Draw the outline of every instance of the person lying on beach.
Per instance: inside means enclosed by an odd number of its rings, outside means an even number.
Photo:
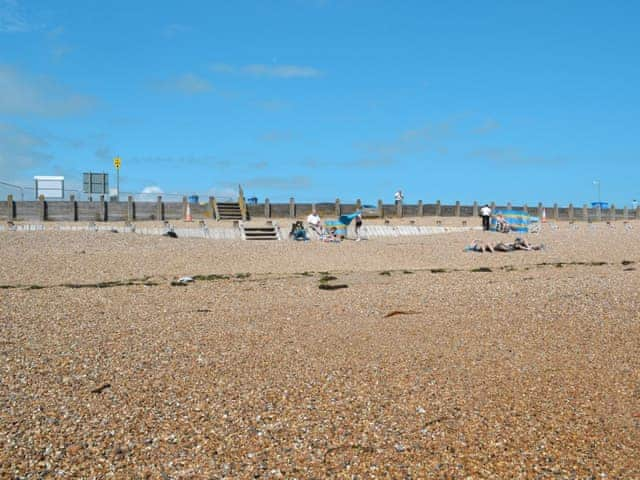
[[[497,242],[493,247],[494,250],[500,252],[509,252],[515,250],[514,244],[512,243]]]
[[[516,250],[535,251],[544,249],[544,245],[535,245],[529,244],[525,239],[517,238],[513,243],[498,242],[492,245],[490,242],[484,243],[477,239],[473,240],[469,246],[465,247],[465,251],[471,251],[483,253],[484,252],[511,252]]]
[[[492,253],[493,253],[493,246],[489,243],[484,243],[477,239],[474,239],[469,246],[465,247],[465,251],[472,251],[482,253],[485,251]]]
[[[537,250],[535,251],[544,249],[544,245],[543,244],[537,245],[533,245],[529,243],[525,239],[518,237],[514,241],[513,245],[516,250],[524,250],[528,251]]]

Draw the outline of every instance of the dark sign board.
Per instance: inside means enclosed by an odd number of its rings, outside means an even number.
[[[83,192],[88,194],[109,195],[108,174],[104,173],[83,173]]]

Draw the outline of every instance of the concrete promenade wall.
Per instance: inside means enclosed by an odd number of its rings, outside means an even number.
[[[72,199],[68,201],[15,201],[11,195],[4,201],[0,201],[0,220],[9,221],[88,221],[92,222],[150,220],[178,220],[184,218],[187,207],[187,197],[181,202],[164,202],[161,196],[151,202],[139,202],[130,197],[124,202],[105,201],[103,197],[96,201],[76,201]],[[548,220],[583,221],[603,221],[640,219],[640,208],[616,208],[613,204],[610,209],[590,208],[586,205],[578,206],[571,205],[565,206],[539,204],[534,206],[520,205],[498,205],[491,203],[492,210],[509,209],[523,211],[542,217],[544,211]],[[293,198],[287,203],[270,203],[267,198],[264,203],[246,206],[251,219],[270,218],[304,218],[315,209],[324,219],[354,212],[359,208],[360,202],[353,204],[341,203],[338,198],[334,202],[298,203]],[[374,212],[367,213],[385,218],[416,217],[457,217],[466,218],[478,216],[480,205],[475,201],[473,205],[435,203],[429,204],[420,201],[416,204],[384,204],[380,199]],[[213,207],[215,200],[212,196],[207,204],[188,204],[194,219],[213,218]]]

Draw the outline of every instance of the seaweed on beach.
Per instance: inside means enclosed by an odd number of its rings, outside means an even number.
[[[391,276],[391,272],[389,271],[381,271],[380,274],[381,275],[387,276]]]
[[[436,273],[446,273],[447,271],[446,269],[442,268],[433,268],[435,269],[430,269],[430,272],[435,274]]]
[[[469,270],[472,272],[482,272],[489,273],[493,271],[488,267],[479,267]]]
[[[624,266],[630,265],[636,263],[633,261],[628,260],[624,260],[620,263]]]
[[[348,285],[344,284],[337,284],[333,285],[326,283],[322,283],[319,285],[319,289],[324,290],[336,290],[341,289],[348,288]]]
[[[330,275],[324,275],[318,280],[321,282],[328,282],[333,280],[337,280],[337,277]]]
[[[191,277],[195,280],[208,281],[210,281],[227,279],[231,278],[227,275],[219,274],[209,274],[207,275],[195,275]]]
[[[421,313],[422,312],[410,311],[394,310],[384,315],[384,318],[387,318],[399,315],[413,315]]]

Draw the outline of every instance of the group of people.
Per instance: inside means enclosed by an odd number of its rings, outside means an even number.
[[[313,210],[311,214],[307,217],[306,221],[308,228],[316,234],[320,240],[327,242],[335,242],[344,240],[344,235],[337,235],[337,228],[334,226],[327,228],[323,225],[322,221],[316,210]],[[302,221],[296,221],[292,226],[290,237],[295,240],[309,240],[308,233]],[[362,214],[358,214],[354,220],[356,241],[361,241],[360,232],[362,225]]]
[[[473,240],[471,244],[465,248],[465,251],[472,251],[481,253],[486,252],[509,252],[519,250],[531,251],[544,249],[544,244],[536,245],[531,244],[525,239],[518,237],[512,242],[498,242],[494,243],[490,242],[483,242],[477,239]]]

